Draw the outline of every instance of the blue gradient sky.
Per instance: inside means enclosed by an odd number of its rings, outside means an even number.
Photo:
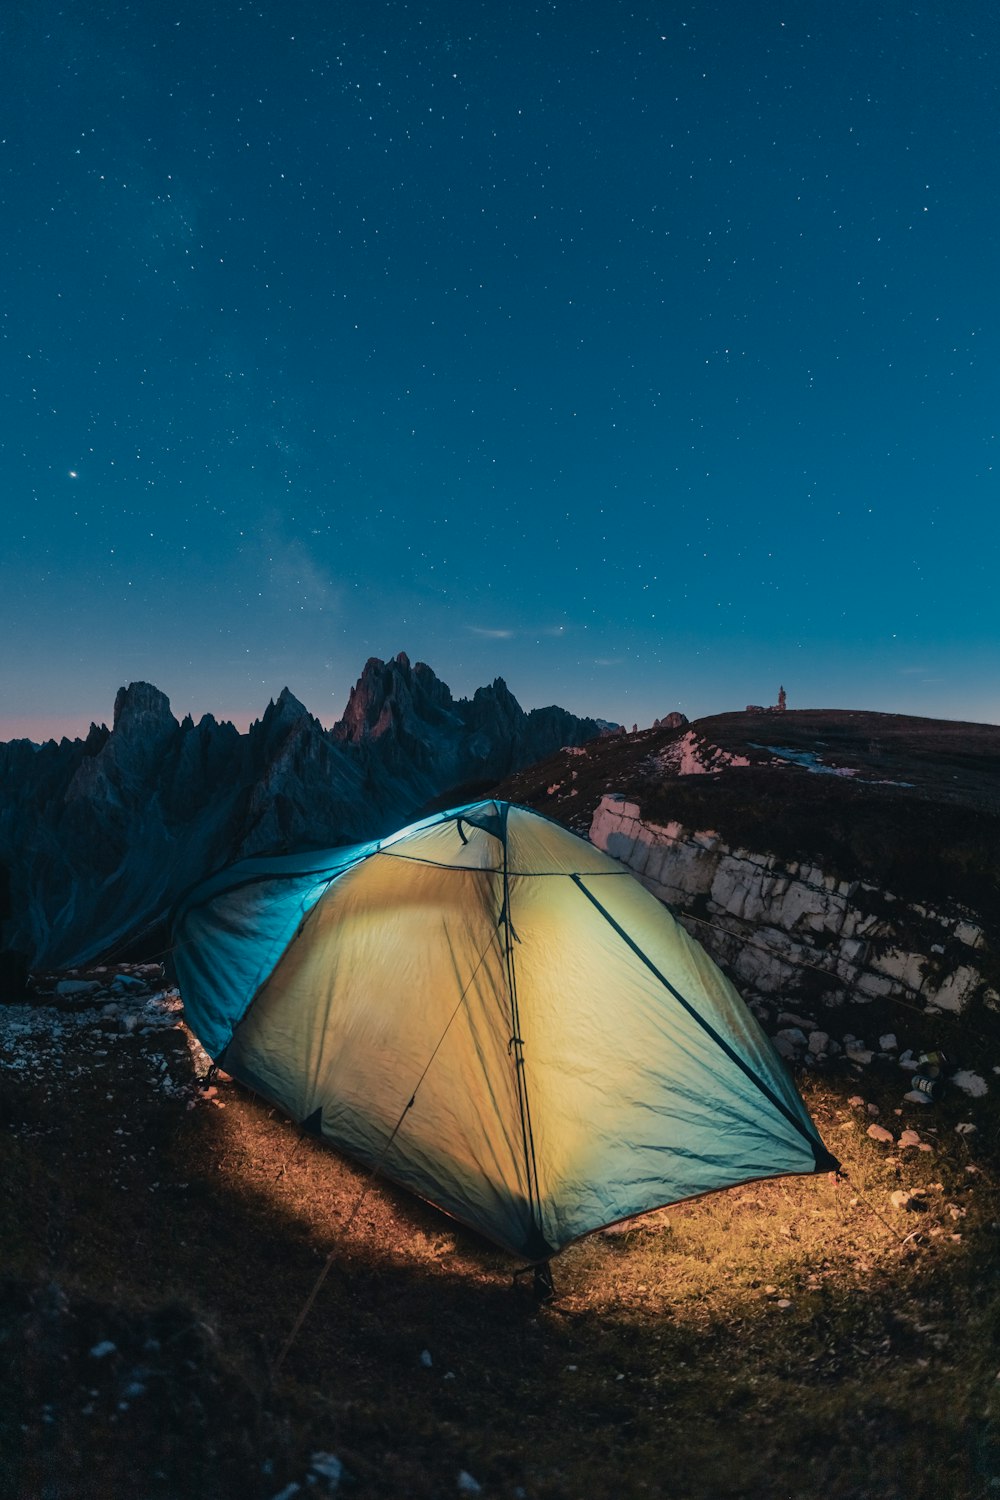
[[[215,3],[33,0],[1,14],[0,458],[0,738],[76,731],[109,716],[118,685],[142,677],[166,690],[177,713],[211,711],[246,723],[286,683],[327,724],[337,718],[365,658],[407,650],[463,694],[501,674],[526,707],[551,702],[632,724],[680,708],[691,716],[773,699],[783,682],[792,707],[843,706],[1000,721],[997,645],[1000,15],[990,2],[875,7],[865,3],[536,4],[470,0]]]

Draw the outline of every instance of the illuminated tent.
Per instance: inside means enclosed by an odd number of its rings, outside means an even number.
[[[779,1058],[732,986],[668,911],[621,865],[565,829],[525,808],[488,800],[435,816],[381,841],[319,853],[248,860],[211,878],[184,898],[175,914],[175,960],[188,1022],[217,1063],[325,1139],[517,1254],[541,1261],[589,1231],[673,1202],[752,1179],[835,1168]]]

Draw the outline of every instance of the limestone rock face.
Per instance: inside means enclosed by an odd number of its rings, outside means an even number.
[[[644,820],[638,804],[614,793],[600,799],[589,831],[592,842],[628,866],[651,891],[670,906],[704,946],[725,965],[739,987],[792,1000],[814,994],[824,975],[826,1004],[894,998],[922,1008],[962,1012],[986,986],[977,958],[984,944],[982,929],[961,911],[904,901],[867,883],[839,881],[816,866],[780,861],[775,855],[726,846],[714,833],[686,829],[678,821],[660,826]]]
[[[34,966],[69,966],[92,959],[160,922],[181,889],[235,858],[258,852],[355,842],[390,832],[449,789],[465,783],[494,781],[565,744],[581,744],[602,732],[603,725],[555,707],[524,712],[501,678],[459,701],[429,667],[399,654],[391,662],[369,659],[338,723],[328,731],[286,687],[245,734],[211,716],[178,722],[165,695],[149,683],[133,682],[116,696],[112,729],[92,726],[86,739],[35,746],[23,740],[0,746],[0,861],[9,871],[9,909],[3,935],[5,945],[30,957]]]

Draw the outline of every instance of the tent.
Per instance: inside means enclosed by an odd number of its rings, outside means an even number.
[[[433,816],[380,841],[318,853],[249,859],[208,879],[181,900],[174,918],[174,958],[187,1019],[215,1061],[312,1131],[520,1256],[539,1262],[590,1231],[670,1203],[749,1180],[835,1168],[782,1062],[730,983],[669,912],[621,865],[582,839],[527,808],[486,800]]]

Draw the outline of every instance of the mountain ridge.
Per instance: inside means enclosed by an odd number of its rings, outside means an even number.
[[[524,712],[501,677],[469,699],[456,699],[429,666],[399,654],[388,661],[369,657],[338,722],[326,730],[286,686],[245,733],[209,714],[177,720],[164,693],[141,680],[118,689],[111,729],[93,723],[85,739],[33,743],[20,739],[0,745],[0,861],[8,870],[10,894],[5,942],[35,965],[68,966],[92,959],[160,920],[180,889],[234,859],[258,852],[359,841],[391,832],[450,786],[496,781],[565,745],[581,745],[605,731],[605,725],[555,706]]]

